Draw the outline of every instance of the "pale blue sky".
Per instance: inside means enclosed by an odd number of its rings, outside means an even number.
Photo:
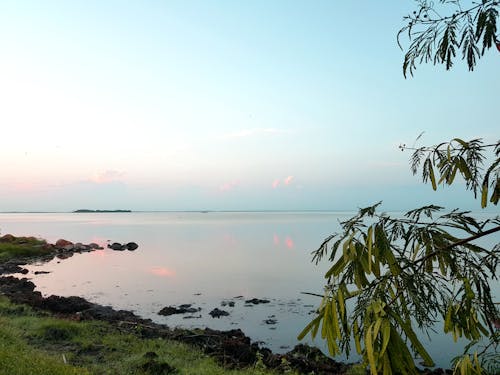
[[[397,150],[400,143],[412,144],[420,132],[425,131],[421,144],[430,144],[456,137],[496,140],[500,55],[492,49],[471,74],[462,62],[448,73],[442,67],[418,66],[416,76],[405,80],[402,73],[403,52],[397,47],[396,34],[403,25],[402,17],[413,10],[414,1],[201,1],[1,1],[0,5],[0,117],[2,146],[0,150],[0,210],[70,210],[81,208],[152,210],[199,209],[329,209],[350,210],[382,200],[387,210],[404,209],[431,202],[455,207],[478,208],[459,187],[435,193],[409,172],[409,154]]]

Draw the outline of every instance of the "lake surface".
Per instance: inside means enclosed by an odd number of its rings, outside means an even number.
[[[302,291],[322,294],[324,282],[323,275],[329,265],[325,262],[319,265],[311,264],[311,254],[328,235],[339,230],[339,223],[353,213],[341,212],[134,212],[130,213],[78,213],[0,214],[0,234],[33,235],[54,242],[60,238],[83,243],[96,242],[105,247],[108,242],[137,242],[140,246],[135,252],[104,250],[75,255],[65,260],[55,259],[48,263],[30,266],[28,275],[44,295],[81,296],[93,302],[133,311],[140,316],[172,326],[224,329],[240,328],[255,341],[259,341],[276,352],[285,352],[297,344],[296,336],[309,321],[319,301],[318,297],[301,294]],[[448,366],[450,358],[461,352],[448,335],[436,334],[429,345],[431,353],[439,366]],[[164,306],[186,304],[202,309],[197,313],[164,317],[157,314]],[[228,317],[212,318],[208,313],[216,307],[231,312]],[[269,304],[249,305],[244,301],[252,298],[269,299]],[[319,339],[312,343],[325,351],[324,343]],[[47,274],[34,275],[35,271],[51,271]],[[234,302],[234,307],[220,305],[227,302]],[[267,324],[274,319],[276,324]]]

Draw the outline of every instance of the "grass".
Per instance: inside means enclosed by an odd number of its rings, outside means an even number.
[[[11,304],[6,297],[0,296],[0,375],[31,374],[49,375],[68,374],[187,374],[208,375],[229,374],[234,375],[275,374],[259,365],[245,370],[228,370],[218,365],[213,358],[207,356],[197,349],[182,343],[161,339],[144,339],[135,334],[124,333],[107,323],[96,321],[74,321],[55,318],[43,313],[35,311],[24,305]]]
[[[35,256],[44,255],[50,252],[44,248],[44,244],[45,246],[47,241],[33,237],[17,237],[5,238],[4,236],[0,242],[0,262],[4,262],[10,259],[15,258],[26,258]]]

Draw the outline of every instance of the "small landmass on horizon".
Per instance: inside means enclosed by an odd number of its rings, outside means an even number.
[[[130,210],[125,210],[121,209],[113,210],[102,210],[84,209],[79,209],[72,212],[75,213],[116,213],[133,212]]]

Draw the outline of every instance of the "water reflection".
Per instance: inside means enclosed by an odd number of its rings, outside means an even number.
[[[162,277],[174,277],[176,273],[175,272],[175,271],[166,267],[153,267],[148,271],[154,275]]]
[[[286,236],[283,241],[284,246],[288,249],[293,249],[294,247],[294,242],[290,236]],[[281,243],[280,238],[276,233],[274,234],[273,235],[273,243],[275,247],[280,247]]]
[[[210,327],[216,329],[240,328],[254,340],[263,341],[273,350],[282,352],[295,345],[298,332],[311,320],[311,314],[320,301],[315,297],[302,295],[300,291],[322,293],[324,280],[323,276],[329,265],[326,261],[317,266],[311,262],[311,252],[330,234],[337,231],[339,219],[345,219],[348,214],[326,213],[131,213],[127,214],[0,214],[1,231],[19,236],[37,233],[51,242],[61,238],[84,243],[95,242],[105,247],[108,240],[123,242],[137,241],[139,248],[133,252],[106,249],[84,254],[79,254],[64,260],[55,259],[49,263],[31,266],[29,275],[43,294],[80,295],[94,302],[109,305],[119,309],[128,309],[157,322],[188,327]],[[446,365],[450,357],[460,353],[460,348],[453,346],[452,338],[437,334],[431,343],[437,362]],[[190,302],[201,309],[202,318],[183,319],[183,316],[162,317],[157,314],[160,309],[168,305],[178,305]],[[213,320],[207,313],[216,307],[227,309],[231,316]],[[269,299],[272,303],[256,306],[246,306],[243,300],[255,297]],[[441,363],[438,355],[446,344],[450,347]],[[269,325],[264,322],[272,315],[276,315],[277,324]],[[221,303],[228,300],[235,301],[234,307],[221,307]],[[39,270],[52,272],[47,274],[34,275]],[[319,339],[316,344],[322,348],[324,343]]]

